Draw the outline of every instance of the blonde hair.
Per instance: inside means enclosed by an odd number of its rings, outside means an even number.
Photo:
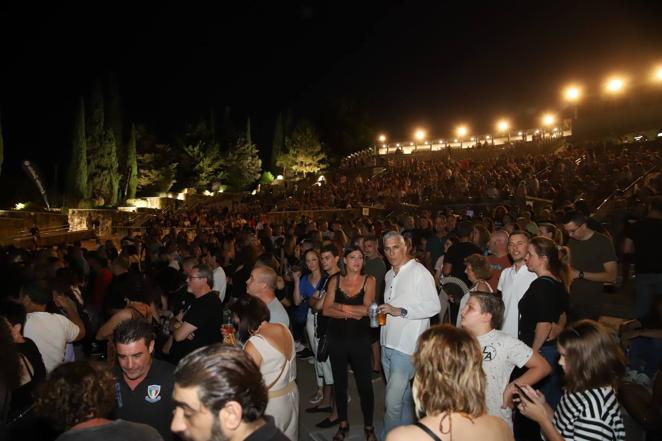
[[[414,399],[418,415],[443,415],[442,420],[454,412],[462,413],[471,418],[478,417],[486,412],[485,399],[485,375],[482,368],[482,353],[477,341],[464,330],[448,325],[437,325],[428,329],[420,336],[417,350],[413,356],[416,373],[415,378]]]

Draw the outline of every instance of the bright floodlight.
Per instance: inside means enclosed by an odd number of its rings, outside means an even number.
[[[384,143],[386,140],[387,139],[385,135],[384,134],[380,134],[378,138],[380,142]]]
[[[581,97],[582,92],[580,87],[576,86],[572,85],[574,86],[569,86],[565,89],[564,94],[564,99],[569,102],[574,102],[578,101]]]
[[[542,119],[542,123],[546,126],[550,126],[554,124],[555,122],[555,116],[552,114],[548,113],[548,114],[543,115]]]
[[[456,132],[459,137],[463,137],[467,135],[468,131],[468,129],[466,126],[462,125],[457,127]]]
[[[655,68],[653,78],[656,81],[662,81],[662,65]]]
[[[504,132],[508,131],[510,127],[510,122],[504,119],[497,122],[497,130],[500,132]]]
[[[623,79],[619,77],[614,77],[610,79],[609,79],[606,84],[606,90],[608,93],[615,94],[621,93],[624,87],[625,83]]]
[[[277,175],[276,180],[280,180],[279,181],[284,179],[283,175]]]
[[[421,141],[425,140],[426,136],[426,131],[422,129],[417,129],[415,132],[414,136],[416,140]]]

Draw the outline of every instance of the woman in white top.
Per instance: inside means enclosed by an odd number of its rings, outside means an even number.
[[[239,320],[239,339],[246,342],[244,349],[252,358],[259,367],[269,394],[269,400],[265,413],[273,417],[276,426],[290,439],[294,441],[298,439],[299,392],[296,383],[296,363],[293,337],[288,328],[280,323],[269,323],[269,310],[263,301],[251,296],[244,296],[231,308]]]
[[[490,285],[487,281],[492,277],[492,271],[490,265],[486,257],[479,254],[473,254],[465,258],[465,272],[472,285],[468,292],[464,294],[460,301],[459,310],[461,312],[464,308],[468,301],[470,292],[479,292],[494,293]],[[456,326],[460,327],[461,315],[459,312],[456,321]]]

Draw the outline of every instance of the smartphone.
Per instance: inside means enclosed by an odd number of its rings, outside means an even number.
[[[516,389],[517,389],[520,396],[521,397],[532,403],[533,403],[533,401],[527,394],[523,389],[522,387],[521,387],[517,384],[515,384]]]

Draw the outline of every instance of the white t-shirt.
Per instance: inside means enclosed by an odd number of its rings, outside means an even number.
[[[503,270],[500,276],[497,288],[501,292],[505,308],[504,315],[504,322],[501,329],[515,338],[518,338],[518,331],[519,315],[518,304],[528,289],[530,285],[537,277],[535,273],[528,270],[527,266],[524,263],[517,271],[514,265]]]
[[[281,303],[278,298],[274,298],[272,301],[267,304],[267,306],[270,312],[270,323],[280,323],[284,325],[289,328],[289,317],[284,307]]]
[[[49,374],[56,367],[64,361],[65,348],[66,344],[74,341],[80,332],[79,327],[66,317],[62,315],[45,312],[33,312],[27,314],[24,330],[24,336],[29,338],[34,341],[42,356],[46,370]]]
[[[512,410],[508,408],[502,409],[503,399],[503,393],[510,380],[510,377],[515,366],[522,368],[528,362],[533,353],[532,349],[519,340],[502,331],[493,330],[477,338],[483,352],[483,369],[486,375],[486,405],[490,415],[501,417],[512,428]]]
[[[219,293],[219,297],[222,302],[225,297],[227,285],[227,280],[226,275],[222,267],[220,266],[213,270],[213,285],[212,289]]]

